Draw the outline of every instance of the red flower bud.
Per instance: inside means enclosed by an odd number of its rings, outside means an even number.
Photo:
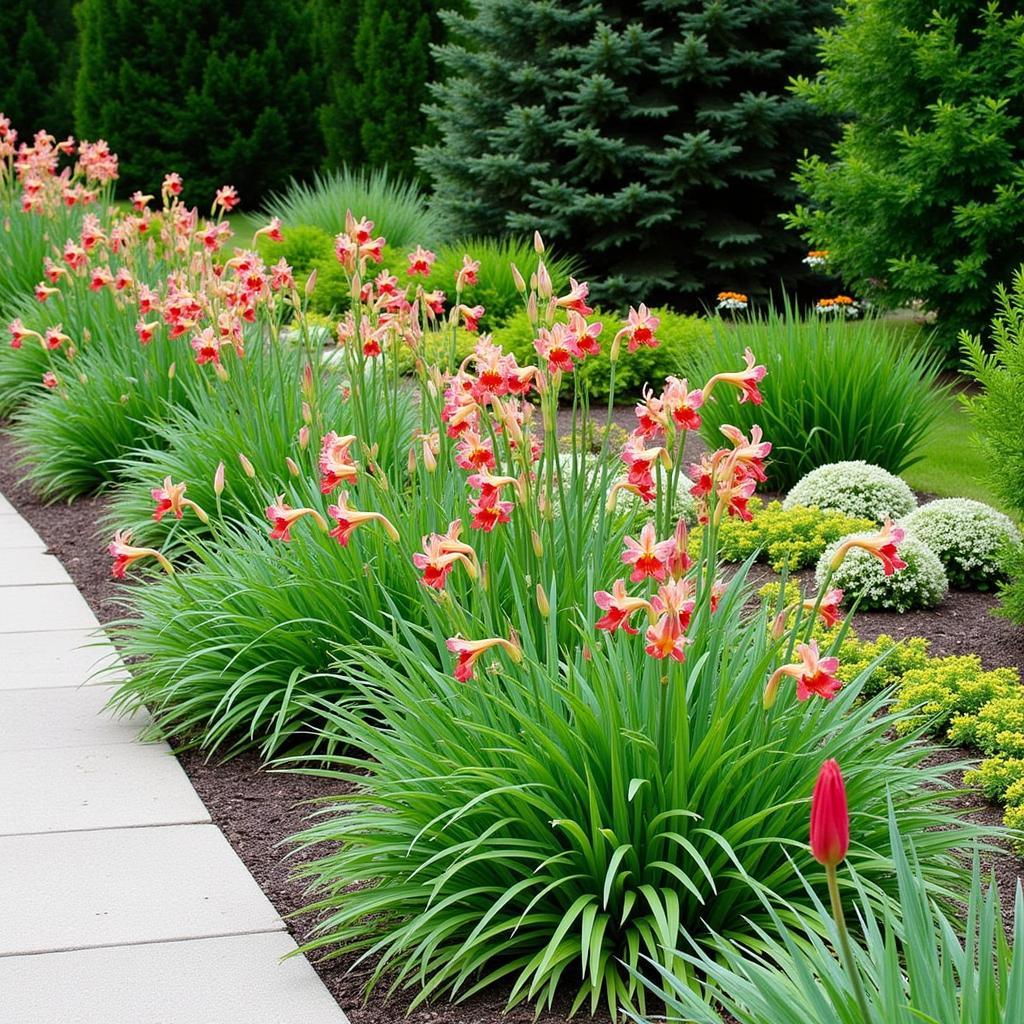
[[[822,865],[835,867],[845,858],[849,845],[849,823],[845,788],[839,765],[833,758],[823,762],[812,797],[810,821],[810,845],[812,854]]]

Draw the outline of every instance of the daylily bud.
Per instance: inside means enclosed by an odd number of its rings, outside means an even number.
[[[845,788],[839,765],[833,758],[823,763],[813,792],[810,819],[810,846],[813,857],[826,867],[835,867],[845,858],[849,845],[849,821]]]
[[[526,309],[529,322],[534,327],[536,327],[538,323],[538,310],[537,306],[536,295],[531,292],[528,300]]]
[[[215,374],[222,383],[228,381],[230,376],[226,368],[222,364],[218,363],[214,366]]]
[[[511,270],[516,289],[520,294],[524,294],[526,290],[526,284],[520,272],[514,263],[511,266]]]
[[[300,476],[300,471],[297,465],[290,457],[286,457],[285,461],[290,474],[296,477]]]
[[[416,471],[417,465],[415,451],[415,447],[410,447],[408,454],[407,466],[410,476],[414,475]]]
[[[255,478],[256,472],[252,464],[244,454],[239,453],[239,459],[242,466],[243,470],[249,478]]]
[[[304,425],[299,429],[298,436],[298,442],[301,450],[305,450],[308,445],[310,437],[309,426]]]
[[[302,417],[305,423],[308,424],[312,422],[312,413],[308,402],[302,402]]]
[[[436,471],[437,467],[437,463],[436,458],[431,446],[425,443],[423,450],[423,456],[424,466],[428,473],[432,473]]]
[[[548,271],[542,260],[538,265],[537,278],[537,290],[540,297],[546,299],[550,298],[553,293],[553,285]]]
[[[550,615],[550,605],[545,591],[542,585],[538,583],[536,587],[536,597],[538,608],[542,616],[546,618]]]
[[[535,231],[534,236],[534,249],[539,254],[543,254],[545,250],[545,246],[541,235],[539,231]]]
[[[540,537],[537,531],[532,531],[532,536],[531,536],[534,552],[537,558],[541,558],[543,554],[543,545]]]
[[[609,355],[610,362],[614,363],[617,362],[619,356],[621,345],[621,335],[616,335],[611,344]]]
[[[172,362],[168,369],[168,379],[173,380],[175,376],[176,370],[176,363]]]
[[[314,268],[309,275],[304,286],[304,290],[306,297],[310,297],[315,289],[317,281],[317,269]]]
[[[225,485],[225,466],[222,460],[217,467],[214,478],[214,493],[218,496],[223,493]]]

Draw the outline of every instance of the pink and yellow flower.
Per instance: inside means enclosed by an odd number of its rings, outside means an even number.
[[[132,546],[130,542],[131,538],[131,531],[117,531],[108,547],[108,551],[114,560],[111,569],[112,577],[124,580],[127,569],[135,562],[141,559],[149,557],[155,558],[168,575],[173,575],[174,571],[173,567],[163,554],[152,548]]]
[[[834,676],[839,667],[839,660],[835,657],[821,658],[816,639],[807,644],[798,644],[796,650],[802,661],[797,663],[784,665],[778,668],[769,679],[763,695],[763,704],[766,709],[770,709],[776,700],[778,688],[785,677],[793,678],[796,682],[796,696],[799,701],[805,701],[815,695],[827,700],[832,700],[844,684]]]
[[[448,577],[457,564],[462,564],[471,579],[476,579],[479,571],[476,553],[472,547],[459,539],[462,527],[462,520],[453,520],[445,534],[434,533],[423,539],[423,551],[415,553],[412,557],[413,565],[423,572],[422,583],[432,589],[443,590]]]
[[[638,582],[650,577],[662,582],[666,579],[669,561],[675,553],[676,539],[657,541],[654,523],[649,522],[642,528],[639,540],[629,536],[624,537],[624,550],[621,557],[622,562],[632,566],[631,581]]]
[[[357,439],[355,435],[341,436],[331,430],[322,437],[318,463],[321,476],[320,489],[323,494],[329,494],[342,484],[355,482],[358,475],[358,467],[351,457],[349,449]]]
[[[833,556],[830,567],[833,571],[838,568],[850,550],[857,548],[867,551],[882,562],[884,576],[890,576],[896,571],[907,567],[907,563],[900,559],[898,546],[905,538],[905,529],[894,525],[891,520],[887,520],[879,533],[868,536],[852,536],[841,543]]]
[[[721,381],[739,389],[739,400],[741,404],[748,401],[758,405],[762,404],[763,398],[758,388],[758,384],[766,375],[766,368],[762,365],[758,365],[751,349],[747,348],[744,353],[745,369],[741,371],[728,373],[720,373],[713,376],[703,390],[705,399],[709,396],[714,386]]]
[[[162,486],[151,490],[151,495],[156,504],[152,517],[155,521],[160,522],[165,514],[172,513],[176,519],[182,519],[185,508],[191,508],[203,523],[208,522],[208,517],[204,510],[195,502],[184,497],[187,486],[185,482],[174,484],[171,477],[167,475],[164,479]]]
[[[295,522],[306,516],[312,517],[321,529],[326,530],[328,526],[320,513],[313,509],[305,507],[293,508],[284,501],[284,495],[279,495],[272,504],[266,507],[266,515],[272,525],[269,538],[288,542],[292,539],[290,531]]]
[[[640,631],[630,625],[631,618],[637,611],[646,611],[649,615],[653,610],[650,602],[642,598],[629,595],[626,590],[624,578],[614,581],[611,592],[599,591],[594,594],[595,603],[606,613],[595,624],[595,628],[613,633],[620,628],[631,634],[636,634]]]
[[[504,638],[496,637],[472,641],[458,636],[447,639],[446,644],[448,650],[458,656],[453,675],[460,682],[467,682],[473,678],[475,664],[479,658],[489,651],[497,648],[503,650],[516,663],[522,662],[522,652],[517,643]]]
[[[382,513],[357,510],[348,505],[348,493],[343,491],[337,496],[336,503],[328,507],[328,514],[337,524],[329,531],[329,536],[333,537],[343,546],[347,546],[354,530],[366,522],[376,521],[382,525],[391,540],[396,542],[401,538],[395,527]]]

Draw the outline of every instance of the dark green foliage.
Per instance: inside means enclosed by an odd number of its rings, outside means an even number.
[[[784,230],[778,215],[792,204],[791,170],[800,151],[828,140],[827,127],[803,99],[786,91],[790,75],[814,72],[814,28],[830,19],[832,4],[821,0],[649,0],[641,5],[543,0],[473,0],[470,15],[444,14],[450,41],[436,52],[446,79],[433,83],[429,118],[442,140],[420,150],[419,162],[435,183],[439,208],[461,234],[539,228],[547,239],[584,256],[603,302],[678,301],[682,292],[707,298],[720,288],[764,289],[802,271],[796,237]]]
[[[80,60],[75,93],[76,126],[81,134],[106,137],[121,157],[122,185],[154,192],[166,171],[176,170],[185,178],[186,199],[205,205],[220,184],[233,184],[250,205],[271,189],[283,186],[290,177],[307,174],[318,158],[322,143],[314,118],[307,115],[318,87],[311,73],[310,44],[305,6],[300,0],[251,0],[228,7],[191,0],[170,4],[146,0],[84,0],[75,8],[80,36]]]
[[[390,168],[392,172],[409,178],[416,175],[412,148],[422,141],[426,122],[421,107],[427,82],[434,72],[429,44],[441,41],[437,0],[313,0],[312,11],[317,56],[324,69],[326,101],[318,111],[326,149],[326,167],[352,165]]]
[[[826,114],[848,122],[830,156],[805,159],[795,179],[810,199],[788,218],[814,246],[830,250],[830,263],[857,293],[893,309],[919,299],[938,315],[939,341],[952,350],[959,330],[979,331],[992,311],[992,286],[1007,281],[1022,256],[1024,173],[1024,14],[1017,3],[974,0],[846,0],[839,25],[821,37],[823,71],[815,81],[799,81],[797,91]]]
[[[70,0],[5,0],[0,6],[0,36],[4,51],[0,66],[0,110],[8,116],[24,141],[30,141],[33,133],[43,128],[60,140],[73,131],[71,100],[75,63],[75,31]]]
[[[1020,441],[1020,425],[1024,410],[1024,268],[1019,268],[1013,276],[1010,290],[1000,286],[996,293],[997,305],[991,328],[991,354],[986,354],[982,338],[964,334],[961,339],[966,369],[982,389],[978,394],[963,399],[972,416],[977,439],[990,467],[989,479],[1004,508],[1017,519],[1024,518],[1024,453]],[[1016,623],[1024,623],[1024,555],[1017,547],[1006,551],[1003,567],[1010,579],[1001,589],[1001,612]]]

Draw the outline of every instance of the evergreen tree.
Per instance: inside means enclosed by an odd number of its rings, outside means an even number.
[[[153,191],[169,169],[182,173],[189,201],[207,202],[220,184],[234,184],[247,205],[253,206],[268,190],[283,187],[292,176],[306,177],[318,161],[323,142],[311,108],[318,91],[310,68],[312,52],[304,0],[257,0],[215,5],[198,0],[180,0],[172,5],[154,0],[82,0],[76,8],[80,37],[80,64],[76,84],[76,123],[80,134],[105,137],[120,156],[123,188]]]
[[[426,122],[421,110],[428,82],[434,72],[430,46],[440,41],[442,26],[437,14],[438,0],[313,0],[314,30],[319,60],[325,72],[327,101],[319,112],[327,153],[327,167],[337,167],[343,164],[388,168],[400,175],[411,176],[418,174],[412,149],[423,141]]]
[[[814,29],[831,18],[831,0],[646,0],[639,4],[574,0],[473,0],[469,15],[444,15],[450,41],[435,52],[445,79],[433,85],[428,115],[442,140],[420,150],[419,163],[434,181],[438,203],[456,231],[468,233],[535,229],[582,257],[601,278],[598,294],[605,302],[642,298],[680,304],[687,294],[706,302],[720,287],[756,291],[802,275],[800,240],[785,232],[779,216],[795,199],[790,176],[800,152],[829,138],[827,127],[805,101],[786,90],[790,76],[814,70]]]
[[[815,247],[828,248],[830,264],[859,292],[892,309],[920,300],[938,317],[935,338],[954,352],[958,332],[980,333],[993,310],[995,284],[1007,283],[1024,258],[1024,13],[1012,0],[849,0],[840,8],[841,20],[821,41],[822,72],[815,79],[798,82],[797,90],[827,114],[847,123],[830,155],[803,160],[796,180],[811,202],[796,209],[791,220]]]
[[[76,58],[75,29],[70,0],[5,0],[0,6],[0,36],[5,46],[4,58],[0,63],[0,108],[11,120],[23,140],[29,140],[35,131],[44,129],[60,139],[73,131],[71,95]]]

